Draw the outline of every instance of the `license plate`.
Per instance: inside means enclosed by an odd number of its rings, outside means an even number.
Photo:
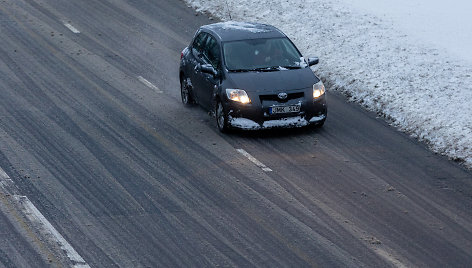
[[[269,114],[273,114],[290,113],[299,112],[300,110],[300,105],[292,105],[290,106],[277,106],[269,107]]]

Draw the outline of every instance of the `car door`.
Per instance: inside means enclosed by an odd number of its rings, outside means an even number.
[[[217,75],[200,72],[200,78],[198,82],[198,90],[199,100],[202,106],[203,106],[209,110],[213,110],[213,98],[214,94],[218,88],[219,84],[219,78],[221,74],[221,53],[220,46],[216,38],[209,33],[203,48],[203,55],[202,59],[201,64],[209,64],[217,71]]]
[[[199,93],[199,87],[201,83],[201,72],[200,67],[203,62],[203,51],[208,35],[206,32],[200,32],[194,39],[193,44],[192,42],[191,50],[189,58],[188,69],[187,75],[190,80],[191,85],[193,94],[197,103],[201,103]]]

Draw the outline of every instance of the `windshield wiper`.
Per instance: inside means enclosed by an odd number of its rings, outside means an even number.
[[[262,71],[268,72],[273,71],[278,71],[279,69],[278,65],[277,67],[262,67],[258,68],[242,69],[236,69],[228,70],[231,72],[245,72]]]
[[[246,69],[238,69],[228,70],[231,72],[246,72],[259,71],[266,72],[279,71],[285,69],[299,69],[302,67],[298,66],[293,66],[293,65],[291,66],[278,66],[266,67],[262,67]]]
[[[255,68],[252,70],[257,71],[266,71],[268,72],[273,71],[278,71],[279,69],[279,67],[278,66],[275,66],[271,67],[265,67]]]
[[[250,69],[230,69],[227,71],[234,72],[248,72],[252,70]]]
[[[290,66],[280,66],[281,68],[290,69],[299,69],[302,67],[300,66],[292,65]]]

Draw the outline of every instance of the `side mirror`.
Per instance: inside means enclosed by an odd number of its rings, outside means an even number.
[[[216,76],[217,74],[217,72],[214,67],[210,64],[202,64],[200,68],[203,73],[212,74],[210,75]]]
[[[315,65],[319,63],[319,58],[317,57],[312,57],[308,58],[308,65],[311,66]]]

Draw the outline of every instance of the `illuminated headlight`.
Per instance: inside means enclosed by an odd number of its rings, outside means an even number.
[[[226,89],[226,92],[228,99],[245,104],[250,103],[251,101],[245,91],[241,89]]]
[[[325,88],[321,80],[319,82],[313,85],[313,98],[316,99],[322,96],[325,92]]]

